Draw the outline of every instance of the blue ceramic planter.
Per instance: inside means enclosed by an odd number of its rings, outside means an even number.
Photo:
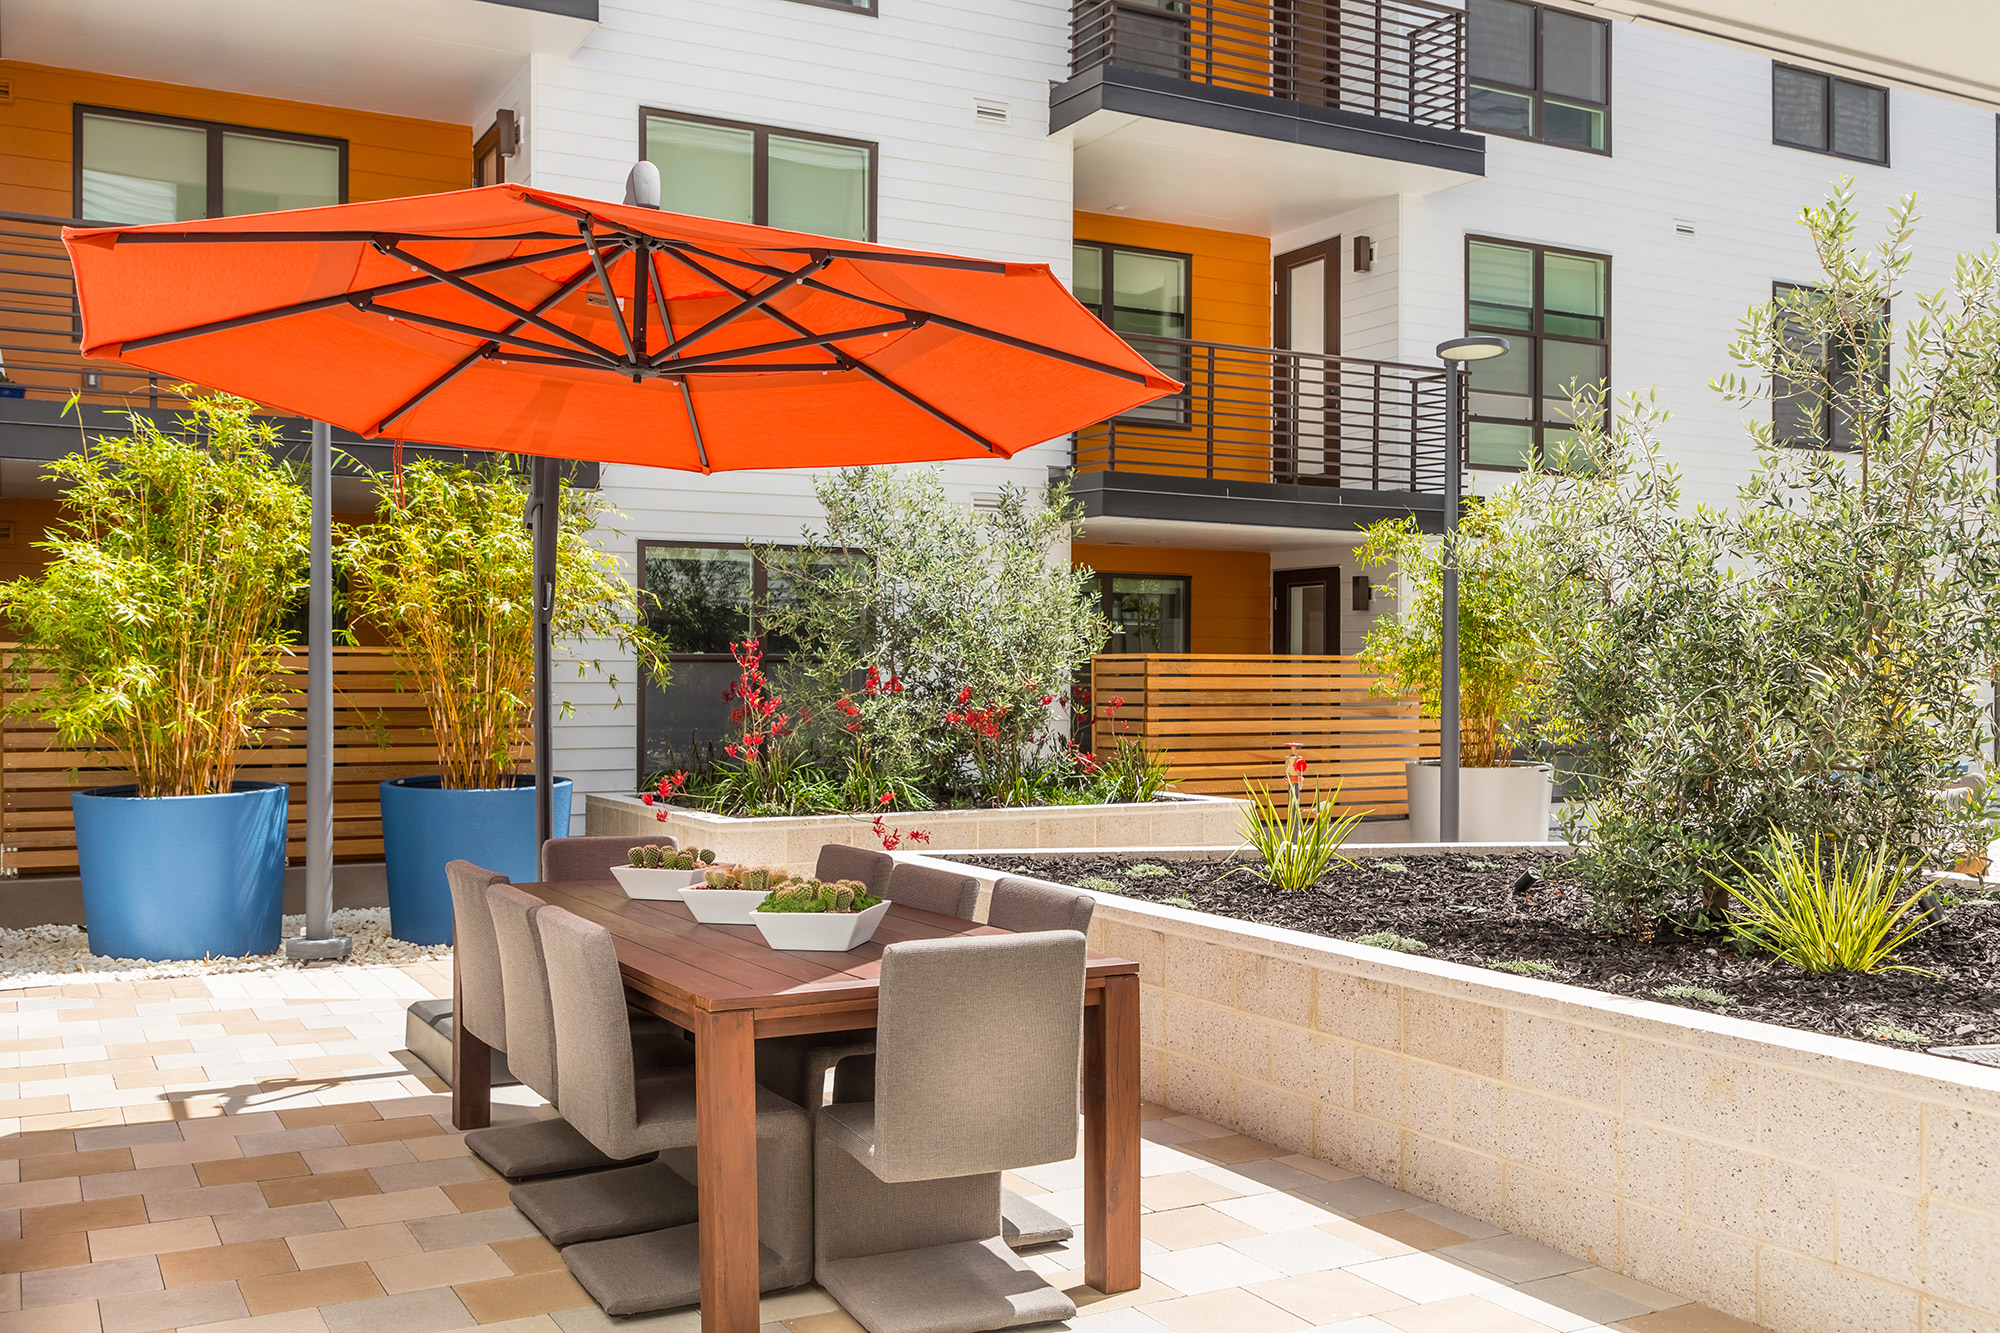
[[[449,861],[461,858],[506,875],[515,882],[532,882],[538,877],[534,777],[520,776],[511,788],[444,790],[436,776],[388,780],[379,785],[392,935],[401,940],[424,945],[449,944],[453,937],[452,906],[444,868]],[[553,781],[553,828],[560,835],[569,829],[572,781],[558,777]]]
[[[236,782],[228,793],[169,797],[139,797],[131,785],[76,792],[72,797],[87,929],[91,952],[103,956],[164,960],[274,953],[279,948],[286,850],[287,786],[278,783]]]

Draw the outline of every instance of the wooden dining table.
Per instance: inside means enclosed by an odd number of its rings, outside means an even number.
[[[630,1003],[685,1027],[695,1037],[698,1219],[703,1333],[755,1333],[759,1323],[754,1043],[756,1039],[872,1029],[876,1022],[882,949],[895,942],[1007,933],[992,927],[892,903],[870,943],[844,953],[771,950],[755,927],[701,925],[680,902],[633,900],[608,879],[519,884],[528,893],[606,927],[612,933]],[[1140,1286],[1139,1021],[1137,963],[1091,952],[1087,959],[1082,1074],[1085,1283],[1106,1295]],[[464,1131],[490,1124],[490,1048],[454,1024],[452,1105],[454,1126]]]

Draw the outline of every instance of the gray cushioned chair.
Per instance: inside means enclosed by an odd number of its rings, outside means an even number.
[[[905,906],[970,920],[974,918],[978,894],[978,880],[970,875],[905,861],[895,863],[885,896]]]
[[[625,1049],[629,1044],[624,989],[611,936],[604,928],[558,908],[545,906],[532,917],[543,948],[554,1011],[558,1105],[575,1127],[603,1153],[619,1158],[658,1150],[667,1164],[683,1174],[692,1173],[696,1125],[693,1073],[687,1071],[640,1079]],[[811,1152],[806,1114],[801,1108],[760,1086],[756,1106],[760,1291],[788,1288],[808,1281],[812,1274]],[[571,1245],[561,1252],[570,1271],[608,1314],[622,1315],[677,1308],[700,1300],[697,1226],[689,1223],[626,1236]]]
[[[990,897],[987,924],[1015,932],[1071,930],[1087,934],[1096,901],[1091,895],[1068,886],[1030,877],[1008,876],[997,881]]]
[[[574,880],[602,880],[611,878],[610,866],[627,862],[630,849],[651,844],[671,849],[677,846],[675,839],[663,833],[655,835],[609,835],[550,838],[540,846],[538,861],[539,879],[543,882]]]
[[[886,887],[896,863],[894,858],[885,852],[837,844],[824,844],[817,860],[814,877],[824,882],[846,879],[861,882],[873,896],[886,896]]]
[[[561,1245],[684,1224],[697,1216],[695,1187],[668,1163],[656,1161],[618,1165],[562,1120],[542,1123],[560,1125],[566,1140],[573,1141],[574,1157],[591,1167],[618,1167],[516,1185],[509,1198],[551,1242]],[[523,1084],[553,1101],[560,1058],[555,1038],[553,1003],[535,919],[548,905],[511,884],[491,885],[488,895],[503,971],[503,989],[509,1005],[510,1040],[521,1064]],[[685,1067],[692,1051],[675,1031],[642,1036],[634,1024],[632,1060],[642,1073],[657,1074]]]
[[[871,1333],[966,1333],[1069,1318],[1074,1303],[1012,1254],[1001,1239],[1001,1171],[1066,1160],[1076,1152],[1085,950],[1081,935],[1063,931],[895,943],[884,950],[881,966],[876,1095],[872,1102],[829,1104],[817,1117],[815,1152],[815,1273],[821,1285]]]
[[[460,859],[446,864],[446,875],[453,901],[455,966],[458,971],[458,1004],[463,1012],[454,1014],[454,1023],[499,1052],[509,1052],[510,1042],[505,1005],[504,967],[487,893],[493,885],[509,885],[507,877]],[[560,1120],[538,1120],[474,1130],[466,1135],[466,1147],[503,1175],[518,1178],[606,1166],[612,1163]]]

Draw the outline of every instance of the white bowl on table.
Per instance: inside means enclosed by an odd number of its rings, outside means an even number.
[[[750,919],[775,951],[847,951],[869,942],[890,904],[886,899],[859,913],[751,912]]]
[[[610,868],[612,875],[629,898],[638,900],[679,901],[685,888],[702,883],[707,866],[687,870],[637,867],[629,865],[615,865]]]
[[[751,925],[754,908],[768,896],[766,890],[716,889],[694,886],[686,889],[678,897],[697,922],[708,924]]]

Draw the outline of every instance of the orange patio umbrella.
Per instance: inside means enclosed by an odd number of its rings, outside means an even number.
[[[1005,457],[1178,388],[1079,304],[1044,265],[1005,263],[885,247],[616,205],[509,184],[445,194],[258,215],[131,227],[65,230],[83,318],[83,351],[236,393],[266,407],[336,424],[362,435],[544,456],[710,471]]]
[[[549,837],[551,758],[547,619],[554,585],[555,464],[562,457],[703,472],[1006,457],[1179,388],[1081,306],[1044,265],[1006,263],[875,245],[659,212],[657,172],[639,163],[622,206],[510,184],[451,193],[249,216],[115,228],[66,229],[88,355],[120,360],[367,436],[534,455],[537,644],[535,716],[539,838]],[[323,956],[331,876],[331,738],[328,479],[329,431],[315,425],[313,582],[308,744],[308,943],[298,956]]]

